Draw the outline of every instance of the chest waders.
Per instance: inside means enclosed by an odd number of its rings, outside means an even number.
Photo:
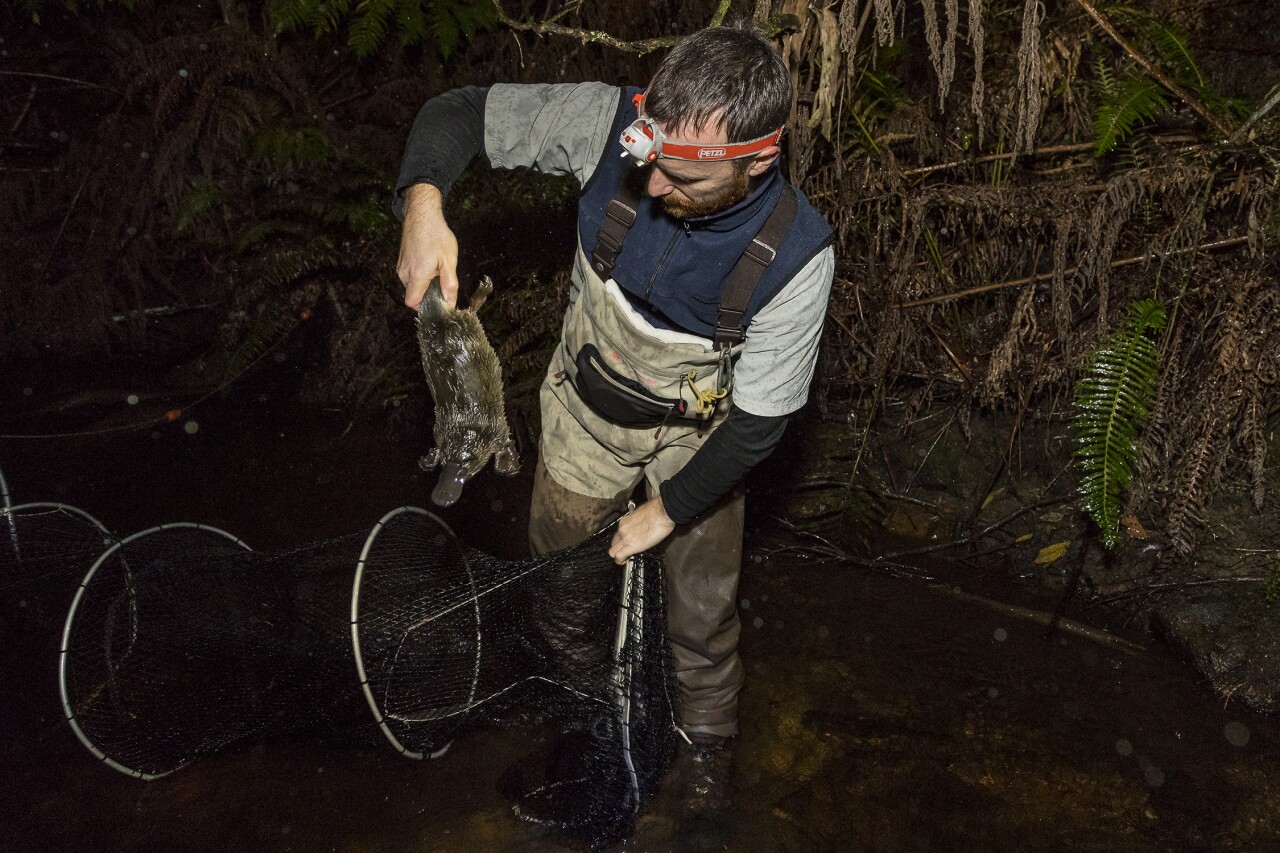
[[[652,327],[628,301],[610,275],[639,201],[620,192],[610,205],[591,260],[580,248],[576,256],[571,304],[541,392],[542,433],[529,524],[529,541],[534,554],[544,554],[577,543],[619,515],[640,478],[645,478],[649,498],[690,459],[730,407],[732,359],[740,352],[746,306],[797,210],[794,191],[788,185],[768,219],[726,280],[713,339]],[[661,548],[666,570],[667,632],[681,689],[681,729],[690,734],[728,736],[738,733],[737,704],[745,673],[737,651],[740,623],[736,602],[742,555],[743,493],[738,488],[689,524],[678,527]],[[542,612],[556,612],[561,595],[534,604]],[[565,631],[575,624],[575,614],[564,614]],[[565,577],[566,588],[578,585],[578,579]]]
[[[794,190],[785,184],[775,207],[726,277],[712,339],[685,332],[655,328],[640,315],[610,276],[628,232],[635,221],[639,195],[625,180],[608,206],[590,259],[580,249],[573,276],[580,287],[565,317],[561,341],[554,354],[542,392],[543,457],[554,480],[580,494],[609,499],[635,485],[641,467],[654,490],[687,462],[707,432],[717,426],[731,406],[732,368],[746,334],[741,324],[755,290],[795,217],[797,206]],[[599,444],[628,471],[615,471],[589,460]]]

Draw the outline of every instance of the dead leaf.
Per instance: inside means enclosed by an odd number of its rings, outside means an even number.
[[[1123,515],[1120,519],[1121,524],[1128,536],[1135,539],[1145,540],[1149,538],[1149,533],[1137,518],[1132,515]]]
[[[1034,564],[1048,564],[1056,561],[1065,555],[1070,544],[1069,540],[1052,544],[1041,549],[1034,560]]]

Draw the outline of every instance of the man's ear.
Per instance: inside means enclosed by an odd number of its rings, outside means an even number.
[[[780,147],[775,145],[765,148],[754,156],[748,169],[748,176],[755,177],[764,173],[769,167],[773,165],[780,153]]]

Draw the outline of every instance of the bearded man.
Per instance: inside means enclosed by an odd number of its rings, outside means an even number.
[[[436,276],[449,303],[456,302],[458,246],[442,212],[443,197],[474,156],[482,150],[494,168],[526,167],[575,178],[582,187],[569,307],[540,394],[542,428],[528,536],[535,555],[571,546],[618,518],[609,554],[618,561],[660,545],[666,570],[669,633],[681,695],[681,727],[690,743],[693,795],[715,804],[725,797],[729,739],[738,733],[738,696],[743,683],[736,598],[742,557],[743,477],[777,447],[789,417],[807,401],[834,269],[831,228],[779,171],[779,143],[791,106],[790,75],[769,40],[749,27],[716,27],[697,32],[672,49],[645,90],[594,83],[513,85],[456,89],[427,101],[413,125],[397,187],[396,207],[404,222],[398,269],[408,306],[415,308]],[[619,519],[641,479],[649,499]]]

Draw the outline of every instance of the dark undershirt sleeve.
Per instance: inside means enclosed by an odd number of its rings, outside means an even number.
[[[688,524],[727,493],[754,467],[768,457],[778,444],[789,419],[787,415],[772,417],[755,415],[738,408],[733,408],[722,424],[710,434],[705,442],[682,469],[659,487],[667,515],[678,524]]]
[[[398,219],[403,219],[403,192],[412,184],[427,183],[434,185],[445,195],[484,145],[484,114],[488,88],[469,86],[448,91],[427,101],[418,113],[409,135],[393,199],[393,211]]]

